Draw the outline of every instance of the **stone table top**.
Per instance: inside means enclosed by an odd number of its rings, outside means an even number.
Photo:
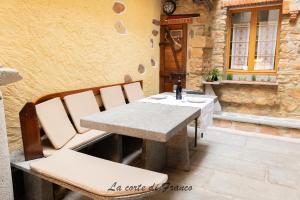
[[[121,106],[96,114],[85,117],[81,119],[81,126],[88,128],[93,129],[116,133],[123,135],[131,136],[161,142],[166,142],[175,134],[185,127],[190,122],[201,115],[201,108],[169,105],[138,102],[131,103]]]

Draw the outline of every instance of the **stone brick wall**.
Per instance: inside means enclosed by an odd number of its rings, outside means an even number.
[[[212,67],[217,67],[222,73],[224,70],[226,50],[226,45],[227,27],[226,23],[227,19],[227,12],[225,8],[222,8],[223,2],[222,4],[222,0],[216,0],[214,5],[214,9],[211,14],[212,20],[212,36],[213,40],[212,61]]]
[[[278,90],[281,103],[280,111],[281,115],[285,116],[290,117],[300,118],[300,22],[299,17],[295,23],[290,23],[289,20],[290,20],[288,15],[284,15],[282,18],[280,40],[279,68],[278,75],[278,81],[279,85]]]
[[[244,85],[230,84],[214,86],[216,93],[219,97],[223,111],[237,112],[262,115],[279,116],[283,117],[300,118],[300,22],[299,18],[295,23],[290,23],[288,11],[282,18],[280,37],[279,67],[277,76],[278,86]],[[176,14],[196,13],[200,13],[201,21],[189,25],[188,48],[188,61],[187,66],[189,74],[187,78],[187,87],[191,89],[203,89],[202,81],[208,71],[214,67],[219,68],[221,72],[225,72],[226,53],[227,19],[227,10],[223,6],[222,0],[214,0],[214,9],[210,11],[203,5],[194,4],[191,0],[179,0]]]
[[[267,115],[276,116],[280,116],[280,100],[278,97],[278,91],[277,86],[271,86],[251,85],[247,85],[227,84],[229,85],[215,86],[214,85],[214,89],[221,103],[223,111],[233,112],[237,112],[249,114]]]
[[[194,3],[193,0],[176,0],[177,8],[174,14],[200,14],[200,18],[194,18],[193,23],[188,24],[187,53],[187,79],[186,86],[188,89],[199,90],[203,90],[202,80],[211,68],[211,64],[212,46],[213,44],[211,32],[211,26],[212,22],[211,13],[203,3],[199,4]]]
[[[280,46],[278,78],[278,86],[242,85],[235,85],[231,84],[219,86],[214,86],[216,93],[219,97],[223,111],[247,113],[252,114],[276,116],[296,118],[300,118],[300,37],[300,20],[297,20],[295,24],[290,24],[288,15],[283,15],[282,19],[280,37]],[[227,32],[226,27],[226,20],[227,18],[226,9],[222,8],[222,1],[215,1],[215,13],[213,18],[212,31],[212,38],[214,38],[214,44],[212,54],[212,65],[221,69],[224,70],[226,55],[226,36]]]
[[[187,66],[187,70],[188,74],[187,79],[187,88],[195,90],[203,90],[202,83],[204,75],[207,74],[211,67],[212,44],[211,33],[211,27],[210,18],[208,17],[208,13],[201,12],[200,20],[196,21],[188,26],[188,37],[187,41],[188,45]]]

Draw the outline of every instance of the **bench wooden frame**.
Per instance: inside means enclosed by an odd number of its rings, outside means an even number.
[[[140,83],[143,88],[143,80],[138,80],[140,81],[135,81],[123,83],[114,84],[88,88],[79,89],[53,93],[42,96],[31,102],[27,102],[21,110],[19,114],[20,121],[21,127],[22,138],[24,151],[25,160],[31,160],[44,157],[43,152],[43,148],[41,142],[41,137],[45,134],[41,127],[40,127],[35,107],[35,105],[44,102],[53,98],[59,97],[62,101],[65,96],[82,92],[92,90],[95,95],[100,95],[100,89],[102,88],[114,86],[119,85],[124,86],[123,85],[137,82],[141,82]],[[99,105],[101,110],[105,110],[103,105]],[[126,94],[124,96],[126,99]],[[118,137],[115,138],[118,139]],[[123,91],[123,86],[122,88]]]

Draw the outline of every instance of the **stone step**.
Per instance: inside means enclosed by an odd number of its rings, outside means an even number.
[[[214,114],[214,126],[216,127],[225,128],[243,131],[259,133],[264,134],[280,136],[296,138],[300,138],[300,120],[294,119],[281,118],[265,116],[250,115],[246,114],[227,112],[220,112]]]
[[[246,131],[236,130],[214,126],[210,126],[205,130],[204,134],[204,138],[208,138],[212,137],[214,140],[216,136],[216,134],[221,136],[217,139],[219,140],[214,142],[224,143],[225,142],[221,142],[220,138],[228,144],[239,146],[247,145],[245,144],[247,143],[246,139],[250,137],[260,139],[265,142],[267,141],[265,140],[276,141],[288,142],[293,143],[300,144],[300,138],[284,137],[268,134]],[[237,136],[241,138],[239,139],[235,138],[235,136]],[[199,141],[203,138],[198,138]],[[236,141],[240,141],[241,142],[236,142]],[[212,133],[215,132],[217,133]],[[214,136],[209,136],[212,135]],[[233,138],[235,139],[230,139]]]
[[[250,123],[262,125],[275,126],[287,128],[300,129],[300,120],[294,119],[283,118],[266,116],[262,116],[245,114],[229,112],[220,112],[214,114],[214,119],[228,120],[232,121]]]

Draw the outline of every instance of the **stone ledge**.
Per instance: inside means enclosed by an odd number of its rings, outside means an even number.
[[[278,83],[276,82],[271,82],[255,81],[241,81],[227,80],[223,80],[221,81],[216,81],[212,82],[204,81],[201,83],[209,85],[214,85],[231,84],[248,85],[259,85],[274,86],[278,86]]]
[[[261,116],[244,114],[227,112],[222,112],[218,113],[214,113],[214,119],[227,120],[238,122],[248,123],[262,125],[270,126],[275,127],[279,127],[295,129],[300,129],[300,120],[293,119],[279,118],[277,117]]]
[[[257,134],[261,134],[267,136],[276,136],[284,138],[300,138],[300,129],[286,128],[282,127],[256,124],[244,122],[239,122],[227,120],[219,119],[214,119],[213,122],[213,127],[225,129],[224,130],[236,131],[240,131],[251,134],[255,133]]]

